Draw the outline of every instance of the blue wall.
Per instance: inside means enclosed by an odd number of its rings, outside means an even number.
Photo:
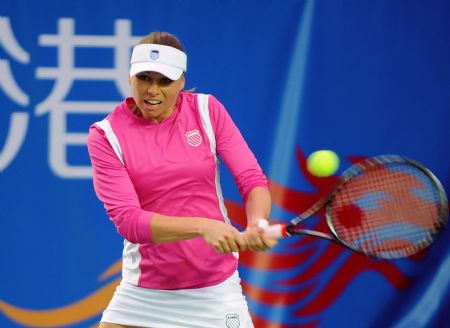
[[[95,327],[120,277],[121,240],[93,192],[90,167],[85,143],[88,127],[107,113],[129,93],[127,78],[130,48],[140,37],[154,30],[170,31],[180,37],[188,54],[187,88],[196,87],[198,92],[213,94],[225,104],[271,181],[274,204],[272,216],[275,221],[285,221],[317,200],[336,178],[314,179],[304,171],[305,156],[317,149],[333,149],[340,155],[342,164],[339,174],[357,158],[386,154],[398,154],[415,159],[431,169],[450,192],[450,2],[412,0],[346,1],[278,0],[256,1],[180,1],[51,1],[4,0],[0,6],[0,148],[1,262],[1,327]],[[450,300],[450,236],[447,228],[427,252],[413,258],[391,261],[369,259],[327,242],[308,238],[294,238],[281,242],[271,253],[241,253],[240,272],[256,327],[335,327],[337,323],[346,327],[444,327]],[[231,218],[238,227],[245,220],[240,197],[225,167],[222,177],[224,193]]]

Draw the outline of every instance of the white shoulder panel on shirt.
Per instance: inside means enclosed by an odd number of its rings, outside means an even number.
[[[202,124],[207,134],[207,135],[210,142],[211,153],[216,154],[216,141],[214,131],[211,122],[209,112],[209,108],[208,103],[209,95],[203,94],[197,94],[198,107],[200,114],[202,122]]]
[[[117,137],[114,132],[109,121],[106,119],[101,120],[103,121],[97,122],[94,124],[97,126],[105,132],[105,135],[112,147],[117,156],[123,165],[125,166],[123,159],[122,152],[119,141],[118,141]]]

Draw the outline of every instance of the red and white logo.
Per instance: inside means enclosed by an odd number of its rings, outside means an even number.
[[[199,131],[197,130],[194,130],[186,132],[186,136],[188,144],[194,147],[196,147],[200,145],[202,140],[202,138]]]

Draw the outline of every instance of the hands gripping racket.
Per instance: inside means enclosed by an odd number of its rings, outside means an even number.
[[[429,246],[434,240],[438,232],[447,224],[448,216],[448,202],[443,188],[439,181],[430,171],[414,161],[393,155],[386,155],[367,159],[354,165],[345,171],[331,193],[319,201],[309,209],[292,220],[287,224],[279,224],[263,227],[268,236],[278,239],[289,236],[298,235],[309,235],[333,241],[366,255],[381,258],[398,258],[410,256]],[[324,207],[326,211],[326,221],[330,232],[326,233],[301,228],[300,223],[313,216]]]

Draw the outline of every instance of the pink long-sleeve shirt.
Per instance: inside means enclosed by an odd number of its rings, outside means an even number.
[[[197,94],[181,92],[173,114],[158,124],[137,117],[129,108],[135,104],[133,98],[128,98],[114,109],[106,118],[120,146],[120,152],[116,153],[107,137],[110,133],[97,124],[92,125],[89,132],[88,148],[93,168],[94,187],[98,197],[104,204],[107,213],[124,239],[123,264],[122,276],[125,281],[145,288],[164,289],[198,288],[214,285],[227,279],[237,269],[237,258],[232,254],[219,254],[200,237],[174,242],[156,243],[152,241],[151,220],[153,213],[182,217],[193,216],[204,217],[229,223],[220,186],[217,154],[229,168],[245,203],[250,191],[257,186],[267,187],[267,180],[253,154],[222,104],[213,95],[207,98],[207,116],[199,110]],[[215,139],[212,143],[207,133]]]

